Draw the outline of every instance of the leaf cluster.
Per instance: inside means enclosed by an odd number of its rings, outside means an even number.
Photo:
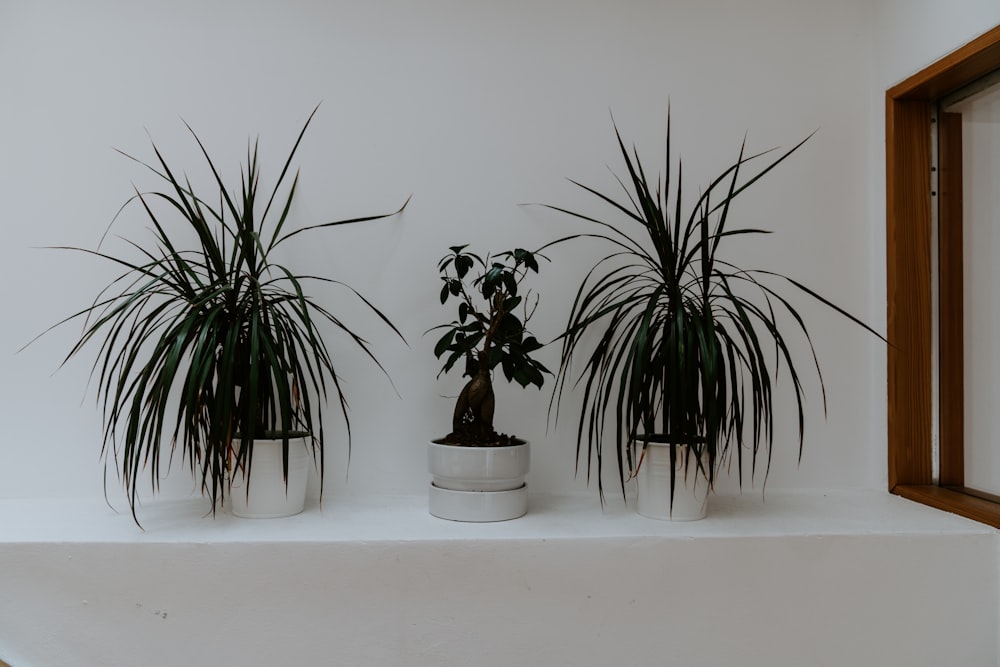
[[[689,444],[711,488],[721,464],[734,455],[741,485],[745,456],[753,475],[762,456],[767,475],[774,436],[775,384],[783,366],[789,376],[798,419],[799,457],[804,441],[804,389],[797,360],[792,356],[790,336],[801,335],[808,344],[825,405],[825,391],[818,361],[806,323],[791,302],[770,283],[776,280],[818,301],[882,338],[864,323],[797,281],[767,270],[746,270],[727,261],[720,250],[733,238],[768,234],[764,229],[732,227],[731,206],[735,199],[801,147],[809,137],[778,156],[766,157],[771,151],[747,156],[743,142],[736,160],[712,180],[689,209],[682,198],[682,163],[673,169],[668,115],[664,172],[654,179],[648,176],[634,145],[629,151],[615,125],[616,137],[628,176],[616,178],[624,196],[620,198],[571,181],[609,207],[613,215],[606,218],[549,206],[597,228],[562,240],[593,237],[609,245],[611,250],[592,267],[577,290],[562,341],[560,361],[552,403],[556,419],[567,383],[582,387],[582,408],[577,425],[577,466],[585,456],[588,478],[596,471],[601,498],[604,492],[601,476],[607,446],[612,447],[622,489],[639,468],[647,442]],[[571,368],[573,360],[582,359],[585,367],[577,374]],[[759,168],[744,176],[751,163]],[[670,447],[673,460],[678,448]]]
[[[465,250],[468,245],[452,246],[438,264],[441,279],[440,302],[445,305],[452,299],[457,305],[457,319],[431,329],[444,331],[434,346],[435,357],[444,360],[439,376],[451,370],[457,363],[462,362],[463,376],[475,376],[482,363],[491,371],[500,365],[505,378],[525,388],[530,384],[540,388],[549,370],[531,355],[543,346],[525,327],[538,305],[538,297],[520,287],[529,274],[539,273],[538,259],[548,259],[537,253],[519,248],[484,257]]]
[[[163,189],[136,193],[120,209],[115,219],[129,206],[140,206],[152,227],[152,241],[125,241],[140,259],[70,247],[120,266],[125,271],[101,291],[92,304],[57,325],[82,318],[85,328],[63,364],[93,342],[99,349],[92,370],[103,405],[105,432],[102,453],[108,466],[113,460],[135,516],[139,480],[144,469],[157,490],[162,466],[168,465],[177,449],[215,508],[223,502],[233,468],[251,468],[254,437],[282,437],[286,481],[289,437],[306,436],[322,479],[324,441],[323,401],[333,393],[350,435],[348,407],[334,359],[320,332],[321,322],[340,331],[385,373],[366,340],[308,294],[308,284],[332,284],[344,288],[401,338],[401,334],[383,313],[350,286],[324,277],[299,274],[272,259],[273,250],[299,234],[388,217],[395,213],[286,228],[300,174],[289,175],[293,158],[318,107],[308,117],[271,188],[262,188],[257,141],[249,144],[239,183],[231,191],[195,131],[187,126],[212,176],[208,195],[197,194],[189,178],[172,168],[153,142],[153,164],[125,155],[154,173]],[[196,243],[183,244],[193,230]]]

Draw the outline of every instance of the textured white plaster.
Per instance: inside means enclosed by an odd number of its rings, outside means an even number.
[[[997,663],[997,535],[986,527],[883,494],[834,492],[813,494],[773,493],[762,507],[758,498],[714,498],[709,519],[680,525],[651,521],[613,504],[604,512],[582,498],[533,497],[531,512],[522,520],[490,525],[457,524],[428,517],[419,496],[349,499],[283,521],[199,520],[191,502],[168,501],[147,508],[146,532],[97,505],[83,503],[61,510],[53,504],[0,502],[0,655],[18,667],[209,664],[462,665],[738,665],[758,666],[899,664],[985,666]]]

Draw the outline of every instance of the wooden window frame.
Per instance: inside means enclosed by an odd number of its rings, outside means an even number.
[[[943,114],[938,124],[940,169],[937,198],[941,200],[938,236],[939,314],[938,394],[940,469],[938,483],[932,479],[933,449],[931,241],[931,117],[938,100],[1000,67],[1000,25],[886,91],[886,202],[888,385],[888,486],[891,493],[1000,528],[1000,499],[965,488],[963,451],[964,409],[961,196],[961,122],[951,114]]]

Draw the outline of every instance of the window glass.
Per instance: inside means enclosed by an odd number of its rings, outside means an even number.
[[[964,374],[965,451],[965,487],[1000,495],[1000,84],[992,86],[951,106],[946,110],[962,114],[963,227]]]

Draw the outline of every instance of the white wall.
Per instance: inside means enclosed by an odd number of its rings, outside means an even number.
[[[446,546],[424,542],[280,542],[247,544],[94,544],[16,545],[5,559],[14,568],[0,573],[5,590],[24,603],[3,630],[14,635],[7,658],[16,666],[64,665],[70,667],[191,664],[440,666],[565,665],[600,667],[613,664],[770,667],[888,665],[989,667],[996,664],[996,611],[987,580],[996,550],[992,536],[924,536],[750,538],[725,540],[653,538],[633,542],[580,540],[502,541],[464,539]],[[620,563],[623,551],[628,551],[630,577],[607,577],[609,563]]]
[[[772,491],[763,505],[737,496],[714,497],[710,520],[682,523],[651,521],[616,503],[601,513],[594,497],[535,497],[529,514],[518,521],[472,524],[436,520],[419,505],[360,495],[278,522],[251,522],[223,514],[215,520],[194,521],[201,499],[177,499],[144,508],[145,533],[106,511],[99,499],[77,502],[8,500],[0,505],[0,657],[15,667],[210,664],[239,665],[430,665],[717,666],[776,667],[878,665],[993,667],[997,664],[997,534],[995,529],[875,490],[814,493]]]
[[[878,327],[884,328],[884,250],[872,113],[886,74],[901,67],[871,68],[875,48],[873,4],[860,0],[832,3],[819,0],[619,2],[459,2],[137,3],[109,0],[87,3],[0,2],[0,212],[7,235],[0,251],[7,326],[0,328],[0,410],[7,436],[0,450],[0,497],[73,496],[101,494],[100,423],[92,392],[82,401],[89,364],[80,358],[53,375],[75,332],[61,329],[16,356],[13,352],[48,325],[85,304],[110,275],[107,267],[80,256],[33,249],[58,243],[94,247],[117,207],[146,175],[110,148],[151,157],[145,130],[179,165],[197,164],[179,118],[191,122],[232,175],[249,135],[259,134],[268,176],[314,104],[324,101],[301,151],[302,181],[297,215],[304,221],[390,211],[413,192],[411,204],[400,220],[330,235],[300,249],[295,261],[360,288],[400,324],[411,348],[392,340],[369,318],[360,320],[393,376],[401,398],[366,365],[345,359],[355,438],[349,479],[344,477],[345,447],[335,446],[328,459],[328,493],[418,491],[426,484],[423,442],[445,430],[459,378],[434,379],[437,368],[423,331],[451,316],[437,305],[435,263],[448,245],[471,242],[483,249],[538,245],[575,227],[542,209],[519,207],[521,202],[549,202],[584,208],[593,205],[564,180],[571,177],[606,188],[614,185],[604,165],[617,166],[608,110],[652,163],[659,158],[668,98],[688,183],[704,182],[733,158],[746,131],[751,149],[792,145],[817,127],[820,131],[793,160],[750,192],[737,211],[743,222],[775,230],[767,242],[734,247],[733,260],[792,274]],[[780,487],[880,486],[884,481],[884,353],[874,338],[802,299],[828,382],[829,415],[825,422],[814,379],[808,382],[807,442],[801,466],[797,466],[793,408],[781,407],[777,449],[768,484]],[[547,392],[500,389],[497,427],[534,440],[532,490],[567,494],[587,489],[573,474],[574,431],[569,420],[546,435]],[[540,284],[544,309],[534,322],[537,335],[551,339],[568,313],[568,300],[595,250],[582,246],[557,250]],[[141,239],[143,221],[135,215],[121,220],[116,232]],[[191,484],[182,478],[170,492],[187,492]],[[984,26],[973,18],[960,35]],[[555,367],[553,350],[543,360]]]
[[[991,0],[960,0],[946,4],[929,0],[879,0],[874,3],[875,13],[876,52],[873,61],[877,79],[875,83],[884,90],[927,66],[982,34],[1000,22],[1000,6]]]
[[[302,153],[301,219],[390,210],[412,191],[415,197],[401,220],[332,237],[303,250],[297,259],[362,288],[400,322],[413,349],[404,348],[369,326],[403,398],[347,358],[356,440],[349,482],[334,468],[345,460],[340,449],[331,455],[330,492],[417,491],[425,484],[423,441],[444,430],[457,381],[433,383],[435,364],[422,331],[446,317],[436,306],[434,263],[447,245],[469,241],[495,246],[538,244],[566,230],[564,222],[518,202],[543,201],[587,206],[563,177],[609,185],[603,165],[615,159],[607,109],[612,108],[623,130],[657,155],[668,94],[688,175],[703,180],[730,157],[747,129],[752,148],[791,144],[816,127],[821,131],[796,158],[742,204],[747,224],[761,222],[777,231],[770,245],[738,248],[738,259],[792,273],[878,326],[884,326],[883,95],[885,88],[1000,21],[1000,8],[989,2],[844,1],[509,2],[480,7],[461,2],[307,3],[31,3],[0,0],[0,216],[6,236],[1,246],[0,409],[6,436],[0,447],[0,498],[100,495],[100,424],[90,396],[81,404],[87,364],[77,362],[51,376],[73,333],[60,330],[19,355],[12,353],[45,326],[87,301],[109,274],[84,258],[31,249],[50,244],[94,245],[139,172],[109,147],[150,156],[143,127],[173,156],[189,165],[192,151],[177,117],[191,121],[216,153],[239,158],[248,134],[261,134],[265,156],[280,155],[313,104],[325,101]],[[540,537],[528,554],[521,542],[460,540],[462,548],[392,540],[391,555],[376,542],[327,540],[309,544],[298,571],[280,574],[241,615],[220,621],[251,640],[235,645],[265,660],[277,646],[260,640],[278,609],[288,623],[279,630],[311,657],[372,649],[366,638],[391,637],[399,654],[490,650],[473,621],[511,623],[510,611],[525,604],[540,623],[517,629],[540,654],[565,632],[558,654],[605,662],[617,636],[637,651],[679,650],[692,664],[707,644],[733,663],[755,653],[764,664],[804,664],[820,646],[831,660],[936,662],[995,663],[996,580],[993,535],[961,542],[932,534],[916,549],[909,536],[815,539],[808,518],[802,537],[752,540],[674,540],[679,564],[724,585],[702,589],[697,576],[679,581],[668,568],[614,590],[603,583],[606,567],[619,567],[623,551]],[[296,543],[194,544],[188,537],[152,558],[156,578],[144,570],[147,545],[108,544],[54,549],[15,544],[6,586],[10,627],[67,634],[38,650],[73,650],[81,663],[94,654],[94,638],[124,622],[156,646],[226,655],[231,642],[184,641],[231,609],[228,582],[282,562]],[[805,303],[827,374],[830,418],[812,402],[803,464],[796,470],[790,411],[781,419],[782,444],[769,482],[775,487],[875,486],[885,484],[885,358],[873,339]],[[502,392],[500,414],[537,444],[530,483],[535,491],[583,492],[572,476],[573,437],[568,428],[547,435],[539,394]],[[568,296],[589,250],[563,250],[545,281],[538,334],[551,337],[566,314]],[[346,554],[357,566],[321,583],[342,587],[337,605],[309,573],[324,571],[332,552]],[[652,567],[664,561],[661,539],[628,540],[630,554]],[[679,619],[678,635],[641,633],[651,617]],[[208,572],[213,587],[192,606],[184,594]],[[500,559],[495,581],[481,580],[482,564]],[[737,645],[720,645],[711,627],[725,627]],[[329,633],[327,619],[339,615],[354,623]],[[605,608],[622,612],[619,626],[604,626]],[[482,592],[498,594],[498,605],[482,610]],[[704,601],[693,616],[676,599]],[[459,603],[428,610],[427,598]],[[679,590],[675,598],[651,598],[657,590]]]

